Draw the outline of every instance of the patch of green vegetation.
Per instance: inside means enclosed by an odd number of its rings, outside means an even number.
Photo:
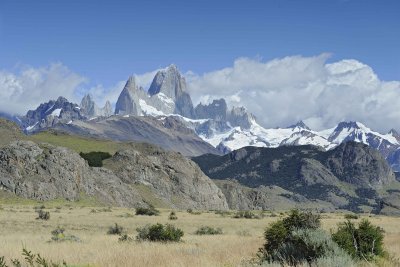
[[[223,233],[221,228],[215,228],[208,226],[203,226],[196,230],[195,234],[198,235],[219,235]]]
[[[63,263],[53,263],[53,262],[46,259],[39,254],[37,254],[33,253],[25,248],[23,248],[22,253],[23,258],[26,265],[21,262],[17,259],[10,259],[12,266],[19,267],[25,266],[36,267],[50,267],[48,266],[56,267],[67,266],[67,264],[64,260]],[[8,267],[5,260],[4,256],[0,257],[0,267]]]
[[[153,206],[151,206],[147,208],[141,207],[136,208],[136,215],[140,215],[153,216],[158,216],[160,213],[160,211],[154,208],[156,207]]]
[[[137,236],[137,240],[142,241],[147,241],[170,242],[179,242],[185,233],[180,229],[170,224],[167,224],[163,225],[158,223],[153,225],[148,225],[144,227],[140,228],[137,228],[138,235]]]
[[[83,153],[82,151],[79,155],[83,158],[88,162],[89,166],[94,167],[103,167],[103,160],[105,160],[112,157],[112,156],[110,153],[106,152],[94,151],[96,152]]]
[[[119,142],[99,139],[89,138],[52,131],[44,131],[31,136],[27,136],[28,139],[38,143],[48,143],[55,146],[60,146],[69,148],[74,151],[78,153],[82,152],[84,153],[88,153],[92,151],[100,151],[107,152],[113,154],[124,147],[124,144]]]

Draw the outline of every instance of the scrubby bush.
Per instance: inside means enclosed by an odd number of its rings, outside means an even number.
[[[194,211],[194,210],[189,208],[188,210],[187,208],[187,212],[190,214],[195,215],[201,215],[201,212],[199,211]]]
[[[120,235],[120,236],[118,240],[120,242],[129,242],[133,241],[133,238],[131,237],[127,234],[124,234]]]
[[[171,220],[177,220],[178,218],[175,212],[174,211],[170,211],[172,212],[170,213],[168,219]]]
[[[107,152],[93,152],[85,153],[81,152],[80,155],[83,158],[88,162],[89,166],[94,167],[102,167],[103,165],[103,160],[110,158],[111,156],[112,155]]]
[[[68,235],[64,233],[65,231],[65,229],[61,227],[58,227],[50,233],[52,234],[51,241],[58,242],[70,241],[75,242],[80,242],[81,240],[77,237],[73,235]]]
[[[148,208],[142,207],[140,207],[136,208],[136,215],[142,215],[153,216],[157,216],[161,213],[153,206],[151,204]]]
[[[121,235],[123,231],[123,227],[119,225],[116,222],[114,226],[110,226],[107,232],[107,234],[112,235]]]
[[[262,262],[277,263],[287,266],[299,266],[304,263],[308,266],[321,266],[315,264],[323,259],[336,259],[349,264],[343,266],[351,266],[353,263],[351,257],[346,254],[331,238],[329,234],[320,229],[320,215],[309,212],[301,212],[297,210],[292,210],[289,214],[289,216],[277,221],[267,228],[264,235],[266,242],[259,252],[259,256]]]
[[[333,240],[342,248],[353,257],[356,258],[370,260],[377,256],[385,256],[385,252],[383,247],[384,231],[383,229],[377,226],[372,225],[367,219],[363,219],[359,224],[357,228],[353,222],[349,221],[339,224],[337,231],[332,234]]]
[[[344,217],[346,220],[355,220],[359,219],[359,216],[356,214],[345,214]]]
[[[31,267],[62,267],[62,266],[66,267],[68,265],[67,264],[64,260],[62,264],[60,263],[55,263],[44,258],[39,254],[37,254],[33,253],[25,248],[23,248],[22,253],[23,258],[26,265],[25,265],[17,259],[11,259],[10,261],[14,267],[30,266]],[[0,258],[0,267],[8,267],[5,260],[4,256]]]
[[[255,212],[249,211],[240,211],[236,212],[233,216],[233,218],[241,218],[252,219],[261,218],[255,214],[253,213]]]
[[[208,226],[203,226],[196,230],[195,234],[198,235],[218,235],[223,233],[221,228],[215,228]]]
[[[46,211],[42,210],[44,209],[39,209],[38,211],[37,209],[38,217],[35,219],[45,220],[49,220],[50,218],[50,212]]]
[[[137,229],[138,234],[137,236],[137,240],[142,241],[150,241],[171,242],[179,242],[184,234],[182,230],[173,226],[173,225],[168,224],[164,225],[158,223],[153,225],[148,225]]]

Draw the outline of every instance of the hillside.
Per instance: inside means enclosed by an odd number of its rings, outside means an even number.
[[[325,209],[343,209],[357,211],[383,212],[387,211],[394,212],[393,207],[398,214],[400,183],[396,180],[394,174],[380,153],[363,144],[352,142],[342,144],[336,148],[326,152],[314,146],[286,146],[275,148],[266,148],[246,147],[235,151],[223,156],[209,155],[204,155],[193,159],[210,178],[218,180],[218,184],[225,194],[229,191],[228,201],[229,205],[235,205],[235,199],[241,198],[248,199],[257,194],[259,201],[248,201],[248,208],[269,208],[269,201],[260,201],[268,191],[265,189],[272,186],[278,187],[271,191],[281,196],[285,196],[292,201],[298,194],[306,199],[296,201],[307,204],[307,202],[320,203],[319,207]],[[283,193],[277,193],[280,189]],[[244,194],[242,192],[252,192]]]

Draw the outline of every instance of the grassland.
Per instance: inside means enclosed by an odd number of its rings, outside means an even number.
[[[0,254],[8,258],[21,258],[21,249],[25,247],[54,261],[64,261],[75,266],[237,266],[244,265],[254,258],[258,249],[263,243],[263,232],[266,226],[279,218],[267,213],[263,219],[234,219],[229,216],[222,216],[213,212],[204,212],[199,215],[190,214],[185,211],[177,211],[178,221],[168,221],[169,210],[163,209],[160,216],[152,217],[134,215],[133,209],[119,208],[90,207],[82,205],[69,205],[62,201],[45,204],[51,215],[50,220],[46,221],[36,220],[36,215],[33,203],[1,204],[0,213]],[[156,222],[165,223],[171,223],[184,230],[185,234],[181,243],[168,244],[141,242],[134,242],[124,243],[118,242],[118,236],[106,234],[108,227],[116,223],[122,225],[130,235],[135,235],[137,227]],[[386,232],[385,243],[387,249],[393,257],[399,257],[400,253],[400,218],[375,216],[368,219],[384,228]],[[54,243],[48,242],[51,238],[50,232],[58,226],[65,227],[66,233],[80,237],[81,242],[70,242]],[[339,222],[343,221],[343,214],[323,214],[323,226],[326,230],[333,229]],[[193,234],[199,227],[204,225],[223,228],[223,234],[214,236],[200,236]],[[396,261],[382,262],[380,266],[396,266]]]

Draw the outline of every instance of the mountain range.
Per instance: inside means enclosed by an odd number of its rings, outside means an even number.
[[[197,156],[205,153],[224,154],[248,146],[273,148],[283,146],[312,145],[320,147],[326,150],[330,150],[345,142],[352,141],[363,143],[379,151],[395,171],[400,171],[400,135],[393,129],[384,135],[372,130],[360,122],[353,121],[345,122],[339,122],[335,127],[320,131],[311,130],[302,120],[288,127],[267,129],[258,124],[255,116],[244,107],[229,107],[224,99],[215,99],[212,103],[194,106],[187,88],[185,79],[175,65],[171,65],[157,72],[148,90],[138,86],[134,76],[129,77],[117,100],[114,111],[109,100],[101,109],[94,101],[90,95],[85,95],[79,105],[71,102],[62,97],[42,104],[35,110],[28,111],[26,115],[14,118],[25,132],[29,134],[51,128],[57,129],[72,133],[122,141],[135,141],[155,143],[166,149],[180,152],[187,156]]]

